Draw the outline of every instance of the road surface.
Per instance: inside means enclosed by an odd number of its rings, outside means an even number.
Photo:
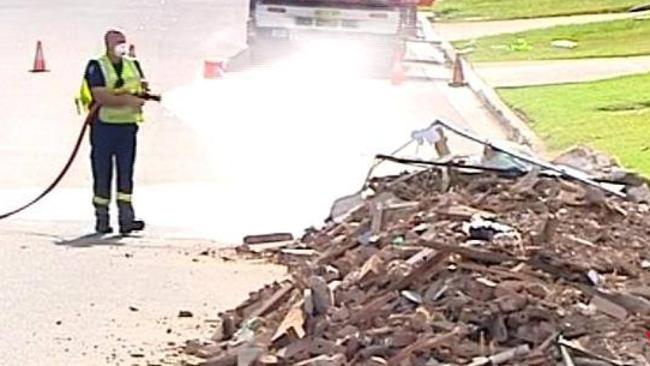
[[[628,75],[646,73],[650,71],[650,56],[637,56],[635,57],[596,58],[570,60],[522,61],[477,63],[473,65],[478,74],[490,85],[494,87],[510,87],[540,85],[583,82],[598,80]]]
[[[272,231],[291,231],[299,235],[303,228],[322,222],[335,198],[358,190],[375,153],[388,153],[408,140],[413,129],[426,127],[436,118],[444,118],[493,138],[505,136],[469,90],[448,88],[446,81],[410,82],[395,87],[387,81],[359,76],[368,58],[353,44],[319,43],[277,63],[232,73],[220,80],[201,80],[203,61],[231,56],[245,48],[245,26],[248,4],[241,0],[210,1],[117,0],[98,6],[83,0],[62,1],[28,0],[3,2],[0,6],[1,99],[4,114],[0,139],[0,212],[10,209],[32,197],[54,177],[68,155],[82,122],[72,103],[87,59],[102,51],[102,34],[109,28],[122,28],[135,48],[153,88],[163,92],[164,104],[146,106],[148,122],[141,127],[136,168],[135,206],[150,228],[142,238],[101,240],[91,239],[74,240],[92,230],[93,222],[87,143],[60,188],[32,209],[0,223],[1,266],[0,322],[6,330],[0,334],[0,357],[5,364],[36,365],[128,365],[155,362],[166,345],[207,332],[192,326],[241,301],[249,291],[284,275],[281,267],[225,263],[198,255],[203,249],[239,242],[244,234]],[[29,74],[36,40],[42,40],[49,73]],[[411,147],[403,152],[407,156],[430,155],[431,147]],[[480,152],[481,147],[454,142],[458,152]],[[196,313],[193,321],[175,319],[182,307]]]

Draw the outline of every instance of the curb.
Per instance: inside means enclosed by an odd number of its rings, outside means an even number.
[[[509,108],[498,95],[493,88],[485,83],[474,69],[472,65],[462,57],[460,57],[462,69],[464,73],[467,85],[470,89],[497,120],[501,126],[505,129],[509,139],[517,143],[530,146],[536,151],[543,151],[543,145],[540,140],[533,132],[528,125]],[[417,14],[426,39],[436,40],[440,44],[440,48],[445,56],[446,61],[452,65],[458,53],[451,43],[439,35],[434,29],[429,19],[423,14]]]

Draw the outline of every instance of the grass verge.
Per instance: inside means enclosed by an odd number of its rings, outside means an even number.
[[[505,19],[528,18],[552,16],[624,12],[634,6],[649,3],[646,0],[521,0],[438,0],[433,6],[433,10],[442,20],[481,19]]]
[[[578,144],[586,145],[614,156],[626,167],[636,170],[646,176],[650,176],[650,73],[588,83],[518,88],[506,88],[496,90],[510,107],[524,115],[535,131],[545,142],[550,151],[559,151]]]
[[[482,38],[475,41],[460,41],[453,44],[458,48],[472,46],[476,50],[469,56],[473,62],[496,61],[537,60],[566,59],[646,55],[650,54],[650,19],[641,20],[629,19],[620,20],[574,25],[559,26],[513,34],[507,34]],[[553,46],[552,41],[565,40],[576,42],[576,48],[560,48]]]

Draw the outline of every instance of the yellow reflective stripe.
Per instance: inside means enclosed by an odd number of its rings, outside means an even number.
[[[93,198],[93,202],[94,204],[103,205],[109,205],[110,201],[110,199],[94,196]]]
[[[132,195],[118,192],[117,195],[117,200],[120,201],[127,202],[131,202],[132,198]]]

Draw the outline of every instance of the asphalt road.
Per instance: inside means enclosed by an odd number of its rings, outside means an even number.
[[[124,365],[158,363],[163,359],[173,364],[178,363],[173,351],[187,339],[209,335],[210,328],[196,326],[206,319],[214,319],[219,311],[235,306],[252,291],[282,275],[284,269],[266,265],[222,262],[199,253],[215,245],[214,241],[192,237],[184,232],[154,226],[145,238],[99,240],[83,237],[92,227],[90,203],[89,147],[85,145],[59,190],[34,209],[0,224],[0,322],[5,330],[0,333],[0,358],[3,365]],[[122,28],[136,46],[146,72],[157,90],[165,91],[186,84],[195,78],[204,59],[231,55],[243,47],[247,4],[243,1],[114,1],[108,2],[27,0],[0,2],[0,82],[0,95],[3,117],[0,121],[0,211],[5,211],[28,199],[54,177],[67,157],[78,132],[83,116],[78,116],[72,102],[87,60],[102,51],[102,35],[109,28]],[[174,118],[160,106],[147,106],[149,121],[142,129],[137,179],[140,187],[211,180],[211,174],[204,161],[205,153],[191,127]],[[36,40],[42,40],[49,74],[30,74]],[[194,318],[178,319],[179,310],[192,311]],[[165,207],[167,216],[177,215],[173,207]],[[170,194],[156,193],[156,200]]]
[[[8,331],[0,332],[0,358],[6,364],[34,365],[145,364],[145,359],[155,360],[161,344],[198,335],[192,324],[240,301],[251,290],[282,275],[282,269],[263,266],[229,266],[202,258],[192,261],[204,247],[238,242],[244,234],[289,230],[299,235],[304,227],[322,222],[335,198],[358,190],[375,153],[389,153],[409,139],[412,130],[425,127],[436,118],[445,118],[494,139],[504,135],[469,90],[448,88],[446,81],[412,82],[395,87],[386,80],[363,77],[366,68],[385,62],[369,57],[369,50],[354,43],[307,42],[293,55],[232,72],[217,80],[201,80],[203,60],[233,56],[245,47],[245,24],[249,4],[240,0],[211,1],[207,0],[116,0],[99,5],[79,0],[58,1],[26,0],[0,3],[0,69],[2,118],[0,140],[0,211],[8,210],[32,197],[56,175],[69,153],[84,117],[78,116],[72,102],[88,59],[102,51],[102,34],[109,28],[122,28],[134,46],[153,88],[163,92],[164,104],[146,106],[148,120],[140,130],[136,173],[135,206],[150,228],[142,238],[106,241],[92,239],[74,240],[92,230],[93,220],[87,143],[60,188],[35,207],[0,223],[0,322]],[[42,40],[49,73],[29,74],[36,41]],[[180,307],[197,311],[196,321],[172,324],[172,341],[166,331]],[[407,156],[431,156],[431,147],[411,147],[403,152]],[[456,153],[478,152],[481,148],[452,140]],[[133,351],[146,353],[146,358],[132,358]]]
[[[629,57],[594,58],[572,60],[517,61],[513,62],[489,62],[476,64],[475,69],[488,84],[494,87],[517,87],[539,85],[586,82],[636,74],[642,74],[650,71],[650,56],[635,56]]]

